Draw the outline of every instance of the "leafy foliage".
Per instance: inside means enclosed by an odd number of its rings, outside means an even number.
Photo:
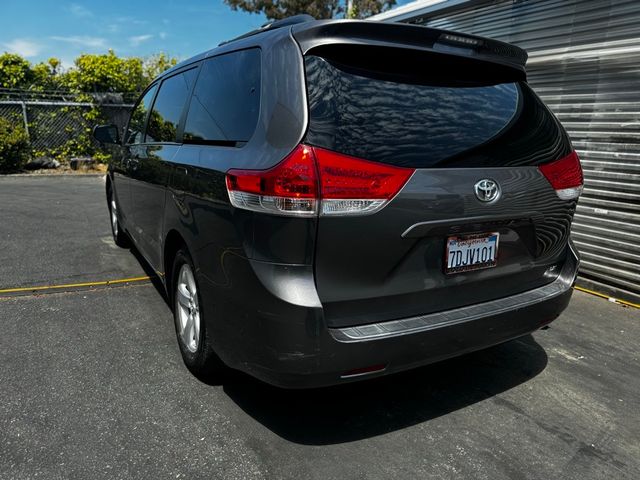
[[[25,164],[29,157],[29,152],[30,148],[27,135],[23,127],[16,123],[0,117],[0,173],[8,173],[20,170]]]
[[[155,54],[147,58],[131,57],[119,57],[111,50],[105,54],[82,54],[75,60],[74,66],[65,71],[62,70],[60,60],[55,58],[33,65],[18,54],[5,53],[0,55],[0,88],[17,88],[35,91],[65,91],[77,93],[115,92],[129,94],[137,94],[159,74],[177,64],[177,59],[164,53]]]
[[[0,87],[5,88],[23,88],[30,84],[34,75],[33,74],[30,63],[19,55],[9,53],[0,54]]]
[[[162,52],[144,59],[143,64],[143,76],[146,84],[150,83],[154,79],[163,72],[177,64],[177,59],[174,57],[170,57]]]
[[[37,156],[51,156],[64,160],[74,156],[90,155],[102,161],[108,157],[98,150],[92,138],[91,129],[93,125],[107,122],[102,109],[97,103],[96,93],[120,93],[131,102],[157,75],[177,64],[177,59],[162,52],[144,59],[137,57],[123,58],[116,55],[112,50],[105,54],[84,54],[75,59],[74,66],[65,71],[61,67],[61,61],[55,58],[33,65],[19,55],[7,53],[0,55],[0,88],[28,90],[32,92],[49,92],[73,93],[77,101],[91,103],[91,107],[66,107],[39,113],[37,118],[30,118],[30,132],[41,137],[54,127],[55,122],[43,116],[63,115],[71,126],[66,126],[65,133],[69,139],[62,145],[44,150],[31,151],[28,137],[21,123],[21,117],[0,120],[0,171],[19,170],[30,154]],[[38,128],[31,128],[33,122],[37,123]]]
[[[269,20],[277,20],[300,14],[309,14],[317,19],[327,19],[342,16],[346,18],[364,18],[384,11],[396,4],[396,0],[355,0],[344,2],[337,0],[223,0],[234,10],[241,10],[251,13],[264,13]]]
[[[56,58],[51,58],[46,62],[40,62],[31,68],[31,78],[32,82],[30,89],[37,91],[50,90],[57,90],[62,87],[61,82],[60,68],[61,64],[60,60]]]
[[[41,62],[33,66],[27,60],[16,54],[5,53],[0,55],[0,88],[23,89],[29,89],[35,91],[49,90],[61,88],[63,76],[60,68],[61,64],[59,59],[51,58],[46,62]]]
[[[345,11],[345,17],[353,19],[366,18],[390,9],[396,4],[396,0],[354,0],[351,4],[350,8]]]
[[[143,64],[142,59],[136,57],[126,58],[119,58],[112,49],[106,54],[82,54],[75,61],[75,67],[66,72],[62,83],[74,92],[134,92],[141,91],[145,85],[145,80],[143,74]]]

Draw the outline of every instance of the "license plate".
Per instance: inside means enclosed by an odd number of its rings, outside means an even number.
[[[457,273],[480,269],[495,267],[497,263],[497,256],[499,233],[493,232],[484,234],[464,236],[452,236],[447,239],[445,273]]]

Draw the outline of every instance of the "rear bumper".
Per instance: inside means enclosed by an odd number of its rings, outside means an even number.
[[[218,326],[221,341],[217,348],[223,360],[233,367],[244,371],[268,383],[289,388],[304,388],[325,386],[402,371],[491,346],[531,333],[554,320],[568,305],[577,273],[579,260],[573,248],[568,246],[566,259],[558,276],[547,285],[509,297],[429,315],[356,327],[340,328],[327,328],[324,324],[321,308],[300,307],[283,302],[262,307],[255,315],[250,313],[243,315],[241,335],[237,330]],[[384,366],[384,370],[360,375],[349,372],[376,365]],[[230,330],[235,333],[232,340]],[[229,312],[232,318],[238,316]]]

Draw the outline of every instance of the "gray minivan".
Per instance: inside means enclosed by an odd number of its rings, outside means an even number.
[[[121,246],[131,241],[163,281],[174,312],[177,337],[185,364],[197,375],[218,375],[231,366],[273,384],[289,387],[323,386],[400,371],[486,347],[530,333],[554,320],[568,304],[579,260],[568,236],[583,181],[581,166],[564,129],[526,83],[526,53],[517,47],[489,39],[413,25],[359,21],[316,21],[304,16],[274,23],[179,64],[156,79],[138,100],[122,139],[114,126],[95,127],[96,139],[117,144],[106,185],[114,239]]]

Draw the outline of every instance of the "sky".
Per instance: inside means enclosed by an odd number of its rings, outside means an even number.
[[[120,56],[147,56],[162,51],[181,60],[216,46],[221,42],[256,28],[267,21],[263,15],[231,10],[222,0],[105,0],[101,1],[31,0],[2,0],[0,20],[0,52],[18,53],[34,63],[53,57],[60,58],[65,68],[72,66],[74,58],[83,53],[105,53],[111,48]],[[402,0],[398,4],[407,3]]]
[[[104,1],[30,0],[2,0],[0,20],[0,52],[6,51],[21,54],[34,64],[54,56],[62,60],[64,67],[71,67],[74,59],[82,53],[104,53],[111,49],[121,56],[147,56],[154,53],[163,52],[184,59],[213,47],[222,41],[258,27],[267,21],[264,16],[232,10],[220,0],[198,0],[186,1],[162,0],[108,0]]]

